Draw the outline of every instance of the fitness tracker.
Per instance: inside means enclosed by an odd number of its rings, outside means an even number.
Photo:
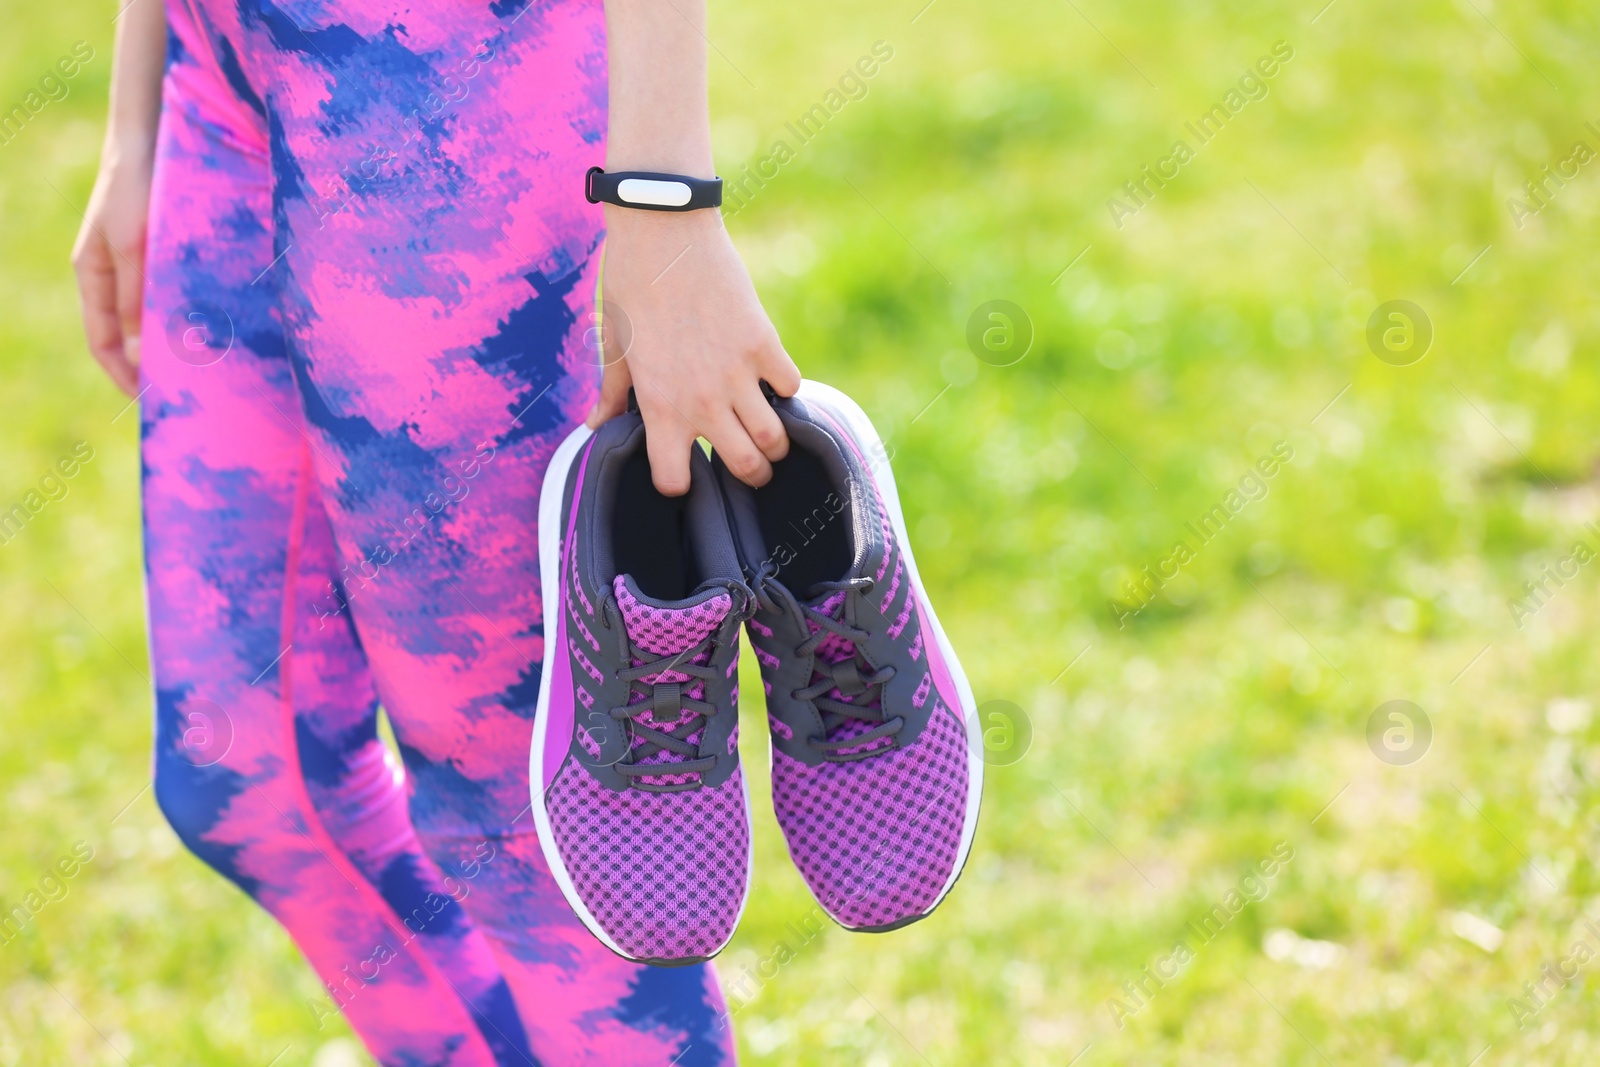
[[[721,206],[722,200],[722,182],[720,178],[702,179],[666,173],[630,171],[607,173],[597,166],[587,170],[585,181],[585,197],[591,203],[603,202],[625,207],[659,211],[687,211]]]

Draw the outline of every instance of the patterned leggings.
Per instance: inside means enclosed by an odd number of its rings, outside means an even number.
[[[308,1029],[343,1013],[383,1065],[713,1064],[733,1059],[723,1000],[710,968],[644,969],[609,954],[572,916],[543,863],[529,810],[528,756],[544,646],[535,523],[541,475],[556,444],[597,395],[591,314],[601,241],[601,215],[581,198],[582,172],[603,159],[607,84],[602,0],[227,0],[166,0],[171,30],[148,243],[141,420],[149,620],[156,693],[155,796],[185,845],[273,914],[319,974],[327,992],[308,1006]],[[403,756],[398,766],[376,733],[381,701]]]

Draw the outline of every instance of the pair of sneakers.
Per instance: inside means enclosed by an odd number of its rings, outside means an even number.
[[[860,407],[839,391],[807,380],[794,399],[773,398],[791,449],[761,490],[744,485],[714,456],[692,449],[689,493],[665,498],[652,485],[640,416],[631,410],[592,432],[580,426],[555,452],[544,484],[539,513],[546,646],[530,765],[532,808],[547,865],[575,913],[600,941],[626,959],[662,966],[704,962],[728,944],[748,899],[752,860],[750,805],[737,747],[739,628],[746,625],[767,693],[773,805],[792,858],[824,912],[847,929],[884,932],[928,915],[951,890],[971,849],[981,793],[982,743],[971,689],[920,584],[883,444]]]

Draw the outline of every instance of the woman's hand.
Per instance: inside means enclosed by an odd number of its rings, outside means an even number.
[[[85,332],[91,352],[115,384],[130,396],[137,395],[145,240],[151,183],[151,161],[147,152],[126,153],[108,144],[87,210],[72,253],[72,264],[77,277]]]
[[[799,371],[787,356],[716,211],[657,212],[606,205],[607,234],[602,286],[604,300],[631,328],[625,356],[620,350],[622,330],[604,329],[607,351],[601,398],[587,419],[591,428],[623,410],[631,384],[647,429],[647,447],[654,485],[665,495],[680,495],[689,489],[689,454],[697,435],[706,437],[735,474],[755,487],[771,479],[771,463],[787,454],[787,434],[759,388],[763,378],[779,395],[793,395],[800,385]],[[661,171],[709,179],[714,173],[707,102],[705,0],[606,0],[610,86],[606,171]]]
[[[96,183],[71,257],[79,288],[84,326],[91,353],[119,388],[132,397],[138,393],[139,340],[144,280],[144,251],[167,31],[164,8],[160,3],[129,4],[118,17],[107,133]]]
[[[647,429],[647,446],[654,485],[664,495],[680,495],[689,489],[689,450],[697,436],[706,437],[736,475],[754,487],[771,479],[771,464],[787,455],[788,443],[782,424],[759,388],[763,379],[780,395],[792,396],[800,384],[800,372],[787,355],[754,290],[751,280],[716,211],[667,213],[608,206],[603,290],[606,307],[627,321],[627,331],[606,329],[606,362],[600,399],[586,421],[592,428],[624,409],[631,384]]]

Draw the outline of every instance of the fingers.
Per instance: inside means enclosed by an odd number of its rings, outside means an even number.
[[[682,496],[690,487],[689,449],[697,446],[696,439],[703,434],[734,475],[753,487],[765,485],[772,477],[771,463],[754,441],[734,409],[728,408],[707,419],[703,428],[694,426],[656,389],[649,389],[649,396],[639,395],[641,414],[646,426],[646,445],[654,486],[665,496]],[[765,407],[758,390],[755,397]],[[785,437],[781,447],[788,448]]]
[[[675,497],[687,493],[690,486],[689,449],[696,446],[697,432],[664,402],[659,405],[667,410],[659,411],[654,403],[647,405],[641,397],[641,415],[645,418],[647,454],[654,486],[664,496]]]
[[[752,438],[742,421],[742,417],[730,409],[709,427],[705,435],[726,466],[742,481],[754,488],[760,488],[772,479],[772,467],[768,457]],[[779,425],[778,434],[785,454],[787,449],[787,439]],[[757,390],[757,398],[766,407],[765,403]]]
[[[751,388],[744,391],[735,401],[734,410],[742,427],[754,445],[769,462],[776,463],[787,455],[789,444],[786,432],[777,413],[758,388]]]
[[[732,409],[727,410],[718,418],[709,421],[705,431],[699,431],[671,409],[664,415],[654,403],[646,403],[641,397],[641,413],[646,425],[647,452],[655,488],[664,496],[680,496],[690,488],[689,452],[700,435],[705,436],[725,464],[740,480],[753,487],[764,486],[772,477],[771,459],[753,438],[739,413]],[[779,460],[787,453],[788,441],[779,422],[773,432],[762,431]],[[764,410],[776,424],[776,415],[757,391],[755,398],[755,410]]]
[[[115,271],[116,308],[123,340],[123,356],[135,386],[141,353],[140,341],[144,280],[140,267],[143,257],[141,248],[121,255],[114,248],[112,265]]]
[[[73,264],[78,284],[82,317],[86,338],[92,355],[118,387],[130,396],[137,393],[137,374],[125,357],[122,331],[117,309],[116,276],[109,248],[97,233],[90,230],[74,252]]]
[[[708,412],[698,409],[693,423],[660,389],[650,385],[639,393],[640,411],[647,428],[647,445],[655,488],[664,495],[675,496],[688,491],[689,483],[687,449],[698,436],[705,436],[731,473],[755,489],[765,485],[772,479],[772,464],[787,457],[790,442],[781,420],[755,381],[748,381],[726,405]],[[769,370],[776,380],[766,379],[780,395],[793,395],[800,385],[800,373],[774,337],[769,348],[755,358],[764,378]],[[591,413],[591,427],[623,409],[626,387],[612,409],[600,419]],[[606,407],[604,397],[596,410]]]
[[[585,424],[591,430],[597,429],[604,422],[625,410],[628,391],[632,384],[631,373],[625,361],[618,359],[607,364],[603,371],[600,396],[586,417]]]

